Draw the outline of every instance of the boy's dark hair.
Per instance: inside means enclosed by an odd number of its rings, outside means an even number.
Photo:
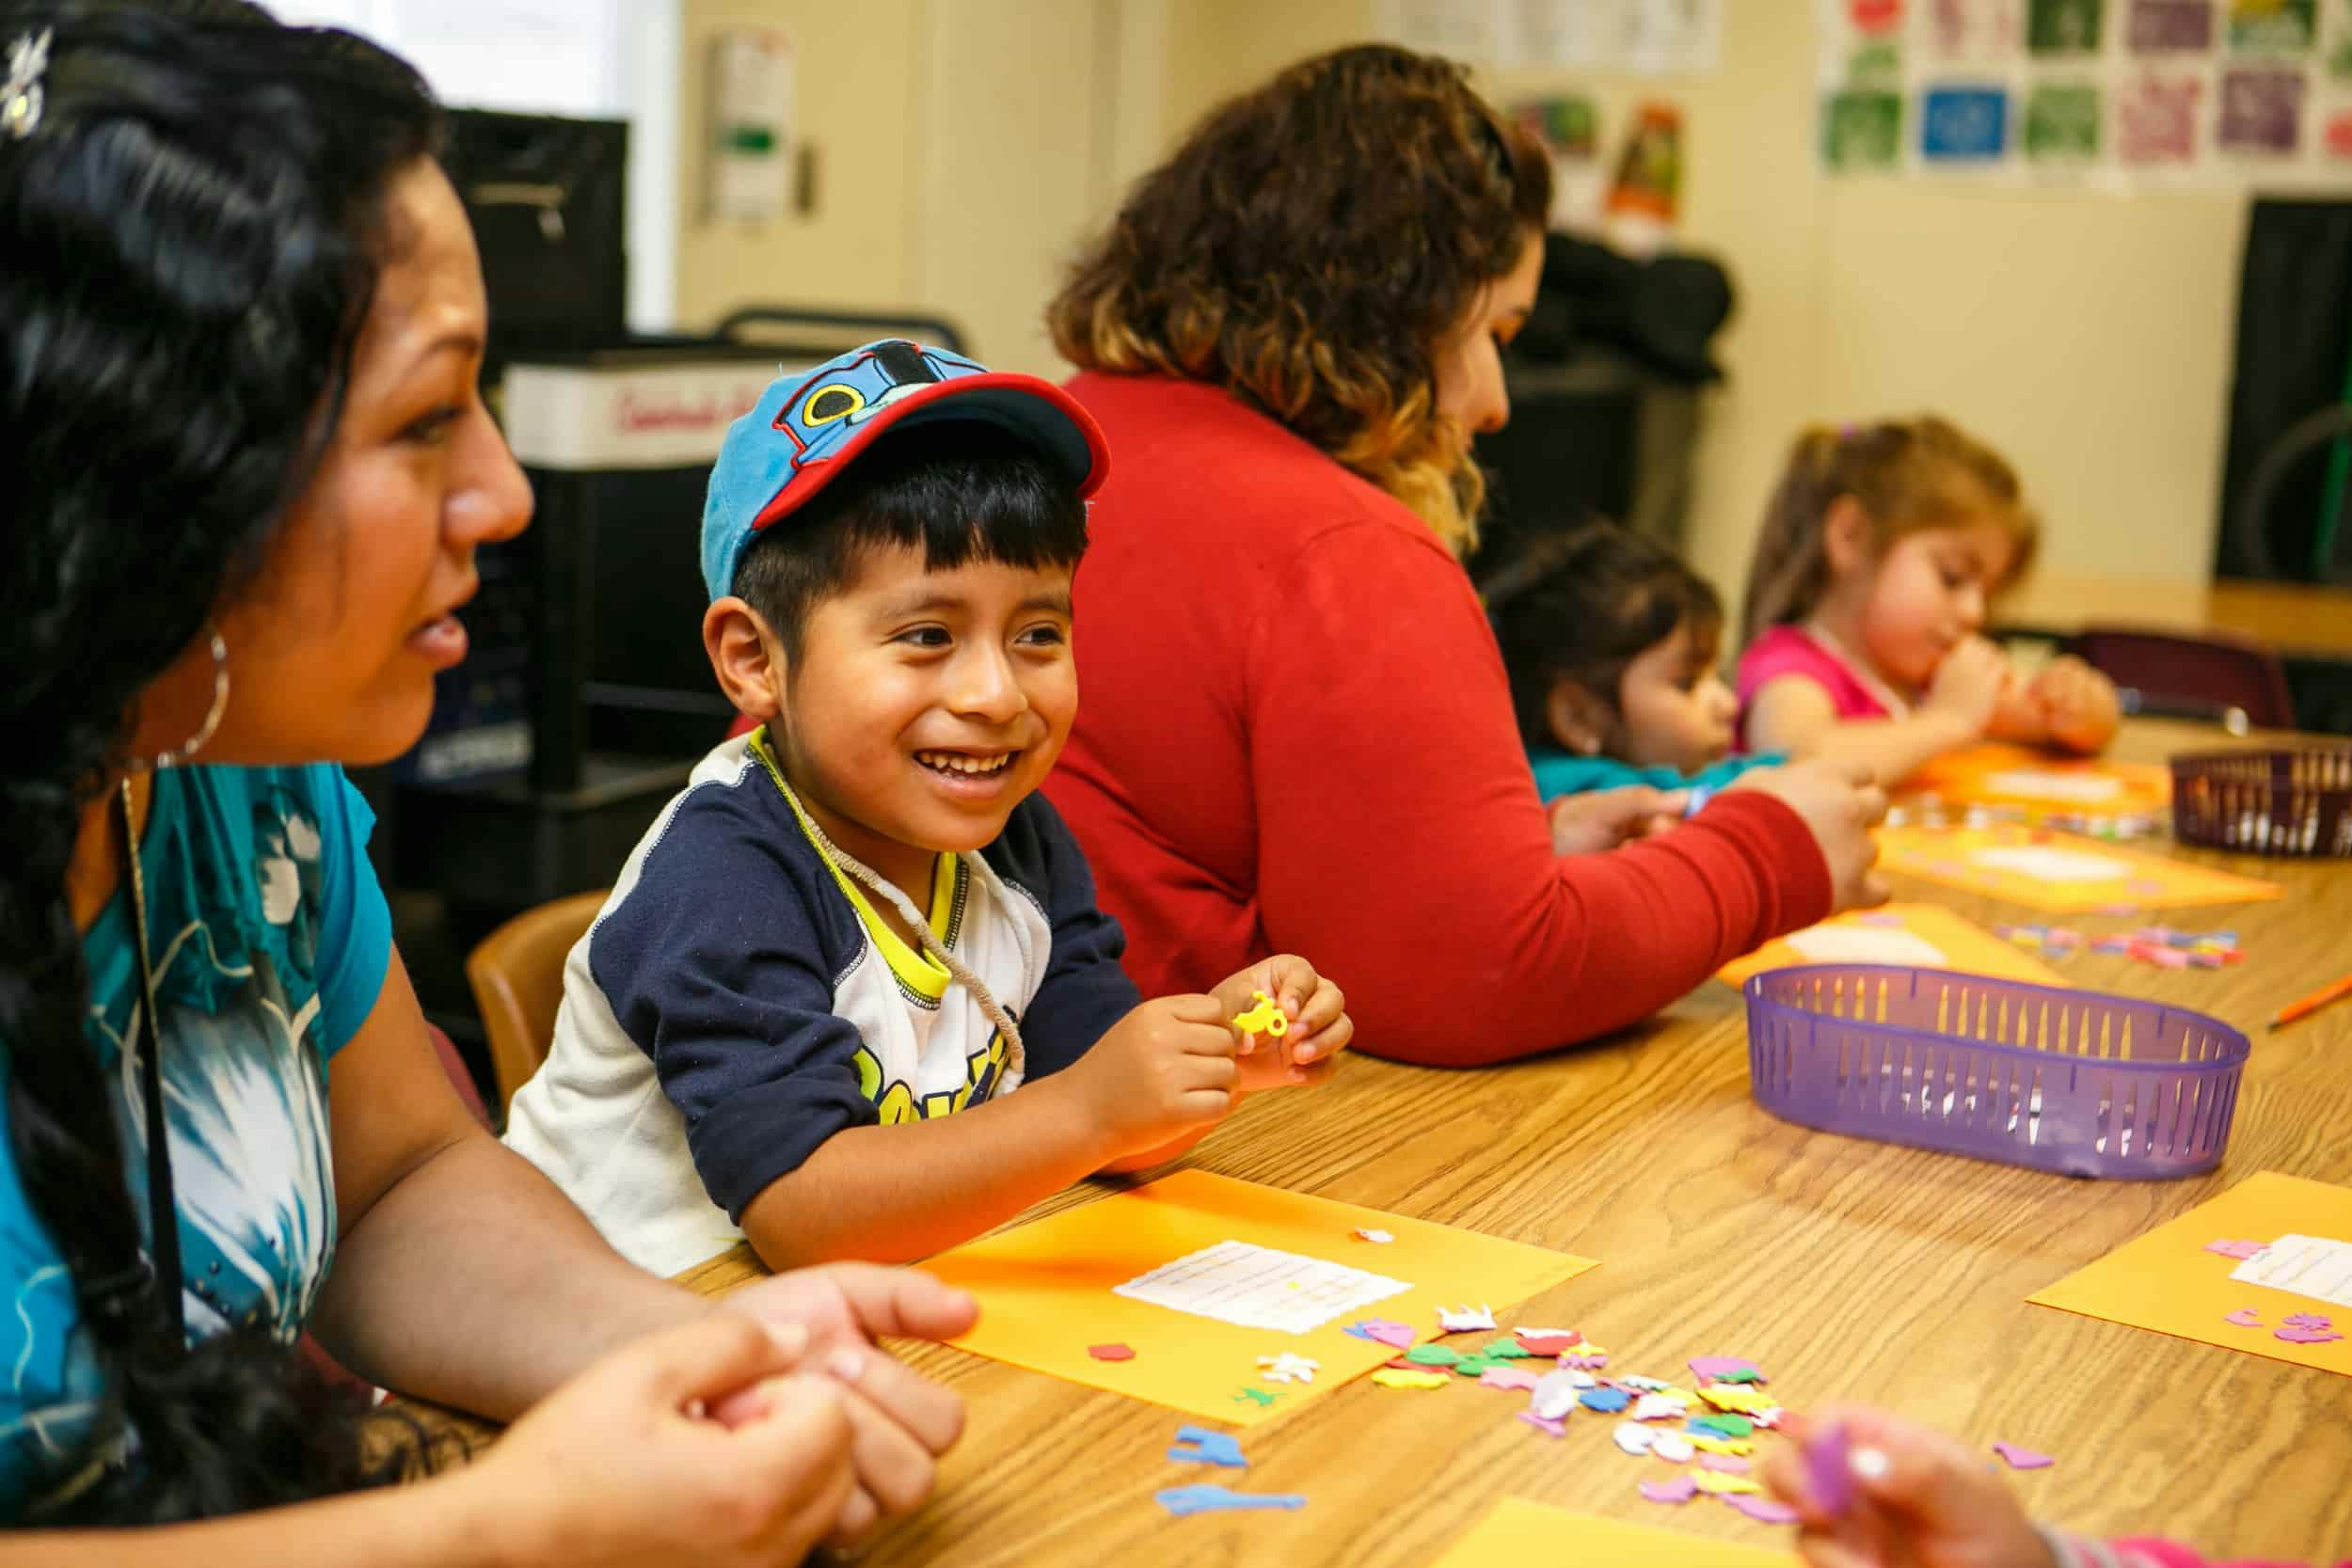
[[[738,564],[734,591],[776,631],[788,659],[799,659],[806,617],[818,604],[849,587],[868,551],[890,547],[920,547],[928,570],[952,570],[976,560],[1024,569],[1076,565],[1087,548],[1086,504],[1070,480],[1020,438],[985,420],[943,420],[884,435],[807,504],[754,536]]]
[[[1565,533],[1539,536],[1480,583],[1505,664],[1514,707],[1523,740],[1530,747],[1556,745],[1548,719],[1550,694],[1561,676],[1572,679],[1616,714],[1622,677],[1632,660],[1686,624],[1701,649],[1719,640],[1724,617],[1721,600],[1712,587],[1663,547],[1616,524],[1596,519]]]

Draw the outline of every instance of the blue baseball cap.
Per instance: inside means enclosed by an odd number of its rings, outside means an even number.
[[[753,536],[807,503],[887,429],[950,420],[979,420],[1008,430],[1061,470],[1083,497],[1094,494],[1108,472],[1108,451],[1101,430],[1085,409],[1057,385],[1031,375],[993,372],[961,355],[902,340],[884,340],[852,350],[811,370],[780,376],[769,386],[754,407],[730,426],[710,477],[701,531],[701,562],[707,588],[713,601],[732,592],[737,563]]]

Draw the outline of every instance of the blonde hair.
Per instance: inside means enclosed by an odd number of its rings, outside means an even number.
[[[1433,352],[1540,233],[1550,201],[1550,164],[1541,149],[1476,94],[1459,64],[1383,45],[1364,45],[1305,60],[1209,114],[1167,164],[1142,178],[1115,219],[1079,256],[1046,315],[1057,351],[1082,369],[1205,381],[1233,393],[1413,510],[1457,556],[1474,545],[1485,483],[1462,433],[1438,408]]]
[[[1765,514],[1749,573],[1740,622],[1743,645],[1772,626],[1802,621],[1812,613],[1831,584],[1824,521],[1839,498],[1852,497],[1869,520],[1875,552],[1882,552],[1905,535],[1930,529],[1965,526],[1989,517],[2010,536],[2016,549],[2007,578],[2013,580],[2027,571],[2039,544],[2040,521],[2026,505],[2015,471],[2000,454],[1938,417],[1836,428],[1815,425],[1800,435]]]

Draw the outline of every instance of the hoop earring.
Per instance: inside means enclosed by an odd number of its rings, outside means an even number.
[[[216,627],[210,634],[210,651],[214,666],[213,695],[209,708],[199,728],[177,748],[158,754],[150,765],[156,770],[183,765],[195,756],[215,736],[227,709],[230,686],[225,640]]]

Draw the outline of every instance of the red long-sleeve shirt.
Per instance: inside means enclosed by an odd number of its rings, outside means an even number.
[[[1467,575],[1413,513],[1273,421],[1206,384],[1084,373],[1068,385],[1105,429],[1114,461],[1092,508],[1090,550],[1077,576],[1075,639],[1082,699],[1073,736],[1046,789],[1089,854],[1103,904],[1127,929],[1129,972],[1147,996],[1204,990],[1259,956],[1295,950],[1343,985],[1361,1050],[1439,1066],[1489,1063],[1597,1036],[1645,1016],[1771,937],[1822,918],[1831,903],[1827,866],[1801,820],[1779,801],[1749,792],[1723,796],[1665,837],[1596,856],[1556,857],[1518,735],[1500,654]]]

